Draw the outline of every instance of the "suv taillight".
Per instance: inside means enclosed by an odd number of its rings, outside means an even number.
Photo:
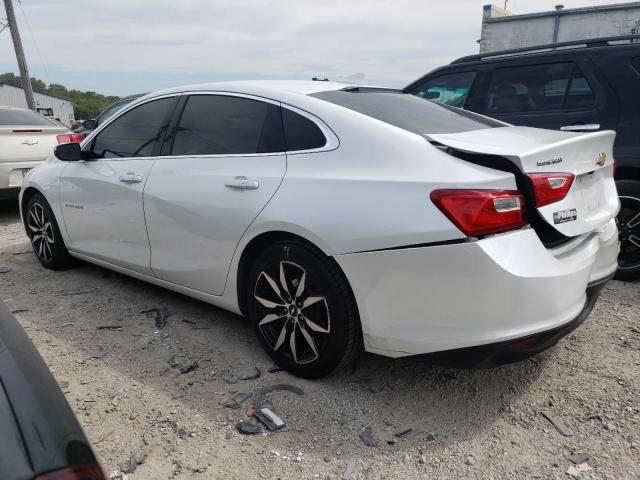
[[[37,476],[32,480],[106,480],[106,478],[98,465],[81,465],[67,468],[46,473]]]
[[[557,202],[565,198],[574,180],[574,175],[569,173],[528,173],[527,176],[532,182],[535,194],[536,206],[540,207]]]
[[[497,233],[519,228],[526,225],[524,199],[520,192],[512,190],[458,189],[443,189],[433,191],[430,196],[433,203],[464,233],[468,236],[479,236]]]
[[[56,138],[58,142],[58,144],[73,143],[80,143],[84,140],[84,136],[80,134],[72,133],[68,134],[61,134],[56,136]]]

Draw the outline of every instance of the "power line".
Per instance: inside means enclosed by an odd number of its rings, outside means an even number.
[[[26,23],[29,34],[33,43],[38,56],[41,62],[41,64],[45,72],[47,78],[48,84],[52,84],[51,79],[46,65],[41,54],[31,28],[27,17],[22,5],[22,0],[18,0],[18,4],[20,8]]]

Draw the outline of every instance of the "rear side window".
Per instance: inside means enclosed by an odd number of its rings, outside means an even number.
[[[57,125],[41,115],[30,110],[12,109],[0,109],[0,125],[7,126],[15,125],[20,126],[45,126],[49,127]]]
[[[311,96],[330,102],[355,111],[400,128],[419,134],[431,134],[454,133],[503,126],[502,124],[461,109],[455,108],[426,101],[414,95],[393,90],[366,88],[350,88],[341,90],[327,91],[311,94]]]
[[[462,108],[464,107],[476,75],[475,71],[444,74],[428,80],[415,89],[410,93],[437,103]]]
[[[297,151],[315,149],[325,146],[327,141],[324,135],[320,129],[314,122],[303,116],[286,108],[282,108],[282,116],[284,128],[287,151]]]
[[[543,65],[534,65],[499,68],[492,73],[487,93],[485,112],[488,115],[515,114],[557,111],[589,108],[595,104],[595,96],[589,84],[577,65],[568,62]]]
[[[285,152],[284,135],[280,107],[272,104],[247,98],[219,95],[193,95],[188,99],[177,128],[171,155],[219,155]]]
[[[147,157],[152,155],[154,147],[164,131],[163,126],[174,100],[173,98],[165,98],[145,103],[132,109],[116,119],[103,130],[96,135],[91,151],[91,158],[97,158]]]

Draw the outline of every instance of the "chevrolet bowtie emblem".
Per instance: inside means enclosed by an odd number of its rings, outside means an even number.
[[[34,139],[27,139],[22,142],[22,144],[24,144],[30,146],[37,144],[38,144],[38,140]]]
[[[605,164],[607,156],[605,156],[607,155],[603,152],[599,154],[596,161],[596,164],[601,167]]]

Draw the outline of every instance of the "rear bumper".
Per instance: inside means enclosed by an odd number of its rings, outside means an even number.
[[[579,238],[554,250],[547,250],[531,228],[472,242],[341,255],[335,257],[350,282],[359,308],[366,350],[388,356],[399,357],[488,345],[519,339],[565,327],[580,317],[591,300],[588,286],[611,276],[617,268],[618,243],[616,226],[613,220],[597,232]]]
[[[602,288],[613,276],[613,274],[602,279],[589,284],[586,291],[587,298],[584,306],[580,313],[569,323],[553,329],[533,335],[493,344],[444,351],[421,355],[422,359],[430,363],[457,368],[485,368],[515,362],[528,358],[556,345],[559,340],[579,327],[588,317],[596,303]]]
[[[22,161],[12,162],[14,161],[6,162],[0,161],[0,192],[9,189],[11,190],[20,189],[22,182],[22,171],[36,167],[42,164],[47,159],[41,159],[39,160]],[[13,194],[10,196],[18,196]]]

